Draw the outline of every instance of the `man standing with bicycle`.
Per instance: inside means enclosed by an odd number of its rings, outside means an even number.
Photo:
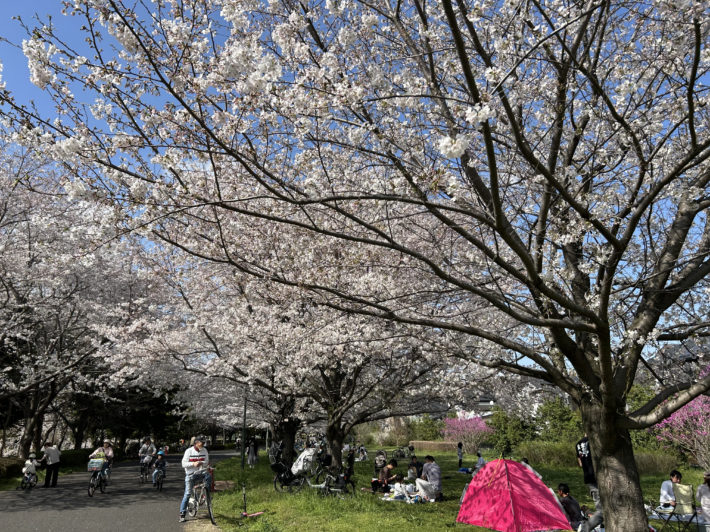
[[[207,468],[209,464],[209,456],[207,451],[204,447],[205,440],[204,436],[197,436],[194,441],[194,445],[188,448],[185,452],[182,461],[182,466],[185,470],[185,492],[180,507],[180,522],[185,522],[188,503],[192,490],[195,481],[204,477],[205,483],[208,487],[211,485],[211,478]]]

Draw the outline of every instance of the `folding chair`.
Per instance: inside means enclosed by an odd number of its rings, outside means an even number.
[[[695,519],[695,528],[698,529],[698,521],[697,512],[694,500],[693,487],[690,485],[686,485],[677,483],[673,485],[673,491],[676,501],[676,506],[665,509],[656,507],[655,512],[664,523],[659,532],[661,532],[668,527],[679,532],[691,530],[690,527]]]

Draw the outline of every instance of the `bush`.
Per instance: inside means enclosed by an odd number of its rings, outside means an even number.
[[[425,414],[420,418],[413,421],[409,424],[408,440],[422,440],[431,441],[440,440],[444,424],[443,420],[433,420],[429,414]]]
[[[0,457],[0,478],[11,478],[19,476],[22,474],[22,468],[24,464],[24,460],[16,458],[4,458]]]
[[[534,435],[534,426],[530,423],[522,419],[511,414],[508,414],[496,406],[491,417],[486,419],[486,424],[494,430],[488,441],[493,445],[496,454],[509,456],[517,446],[521,442],[533,439]]]
[[[70,449],[61,451],[60,462],[61,467],[76,467],[85,466],[88,462],[89,456],[93,451],[95,449]],[[120,457],[115,458],[120,460]]]
[[[536,418],[536,423],[539,428],[539,438],[542,440],[556,442],[575,442],[579,439],[579,435],[583,433],[580,411],[574,411],[566,404],[562,398],[555,398],[544,402],[537,411]]]
[[[526,457],[533,466],[538,465],[543,465],[549,467],[573,467],[577,465],[576,451],[573,444],[562,442],[538,441],[526,441],[520,443],[516,449],[519,458]]]
[[[527,441],[519,444],[516,451],[520,458],[526,457],[534,468],[538,465],[552,468],[571,467],[577,467],[576,453],[573,444],[561,442],[537,441]],[[645,451],[633,451],[638,471],[646,475],[658,474],[667,475],[669,471],[680,466],[682,461],[678,455],[661,451],[657,452]]]
[[[634,453],[635,461],[637,465],[637,469],[645,475],[655,474],[666,475],[672,470],[680,467],[682,461],[680,457],[672,453],[664,452],[650,452],[643,451]]]
[[[433,441],[411,440],[409,445],[414,447],[415,454],[421,459],[423,460],[422,451],[430,451],[434,452],[441,451],[457,451],[457,442],[447,441]]]

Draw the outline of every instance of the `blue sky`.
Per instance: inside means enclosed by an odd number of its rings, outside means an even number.
[[[0,44],[0,60],[3,65],[2,77],[8,89],[12,91],[19,102],[25,103],[33,99],[41,109],[49,110],[49,102],[41,90],[30,83],[26,60],[21,50],[21,41],[27,38],[18,21],[11,19],[18,14],[28,26],[37,25],[37,21],[33,19],[35,13],[39,14],[43,21],[47,20],[46,14],[52,15],[52,22],[57,25],[60,30],[68,29],[80,22],[75,17],[65,17],[61,15],[61,0],[27,0],[21,1],[3,0],[3,14],[0,18],[0,36],[4,39]],[[5,39],[14,45],[9,44]]]

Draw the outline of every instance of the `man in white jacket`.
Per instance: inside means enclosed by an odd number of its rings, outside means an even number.
[[[187,505],[193,488],[194,482],[204,476],[207,486],[211,486],[211,478],[207,468],[209,464],[209,456],[207,451],[204,447],[205,439],[203,436],[197,436],[194,441],[194,445],[188,448],[185,452],[182,461],[182,466],[185,470],[185,492],[180,507],[180,522],[184,522],[186,518]]]

